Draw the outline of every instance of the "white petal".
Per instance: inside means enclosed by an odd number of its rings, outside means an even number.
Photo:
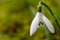
[[[39,27],[38,28],[40,20],[40,19],[39,15],[40,17],[40,13],[37,13],[37,14],[33,20],[31,24],[30,32],[30,36],[32,36],[36,31]]]
[[[43,15],[42,14],[42,18],[48,28],[50,32],[54,33],[54,31],[55,33],[54,28],[50,21]]]

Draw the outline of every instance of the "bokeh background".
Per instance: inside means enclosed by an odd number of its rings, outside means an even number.
[[[60,28],[55,21],[54,18],[49,11],[44,5],[43,8],[44,6],[43,14],[50,20],[53,25],[55,29],[55,33],[53,34],[51,34],[47,28],[44,29],[43,27],[40,27],[35,34],[31,37],[30,36],[30,26],[33,19],[37,11],[37,6],[40,1],[41,0],[0,0],[0,40],[60,40]],[[60,23],[60,0],[42,0],[44,3],[48,5],[56,17],[58,21],[59,25]],[[47,26],[43,26],[45,27]]]

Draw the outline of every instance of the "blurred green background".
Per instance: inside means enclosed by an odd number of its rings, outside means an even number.
[[[37,11],[37,6],[40,0],[0,0],[0,40],[47,40],[48,37],[46,37],[46,34],[43,27],[40,27],[35,34],[31,37],[30,36],[30,26],[33,19],[35,15],[34,14],[32,11],[32,8],[30,11],[30,7],[32,7],[33,8],[35,12]],[[47,35],[50,35],[48,36],[52,38],[49,40],[60,40],[60,29],[56,23],[53,16],[50,14],[49,9],[48,11],[46,7],[45,6],[43,11],[45,11],[43,13],[51,22],[54,26],[55,29],[55,33],[53,34],[50,33],[48,29],[46,32],[48,32]],[[60,0],[42,0],[44,3],[48,5],[58,20],[58,21],[60,25]],[[35,13],[35,14],[36,14],[36,13]]]

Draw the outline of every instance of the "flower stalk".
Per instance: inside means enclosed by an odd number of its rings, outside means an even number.
[[[54,17],[55,21],[59,28],[60,28],[60,26],[57,19],[49,7],[49,5],[48,7],[45,3],[41,2],[41,5],[47,6],[46,7],[50,12],[53,17]]]
[[[43,29],[44,27],[44,32],[46,36],[47,40],[53,40],[51,35],[47,28],[46,26],[45,28],[46,24],[44,24]],[[45,6],[49,8],[47,8],[51,13],[52,15],[53,13],[49,7],[45,4],[46,3],[41,2],[42,8],[42,13],[44,13],[43,9],[44,11],[44,7],[42,6]]]

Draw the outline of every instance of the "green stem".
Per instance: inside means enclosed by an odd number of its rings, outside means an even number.
[[[50,33],[45,24],[44,23],[43,29],[44,27],[44,32],[47,38],[47,40],[52,40],[51,34]]]
[[[41,4],[47,7],[47,8],[51,13],[53,17],[54,17],[57,24],[60,29],[60,26],[57,20],[57,19],[51,10],[45,3],[41,2]]]
[[[50,33],[47,28],[45,24],[44,23],[43,29],[44,27],[44,32],[46,36],[47,40],[52,40],[51,34]],[[42,10],[41,8],[43,14],[44,12],[44,5],[41,4]],[[42,3],[42,2],[41,1],[41,3]]]

